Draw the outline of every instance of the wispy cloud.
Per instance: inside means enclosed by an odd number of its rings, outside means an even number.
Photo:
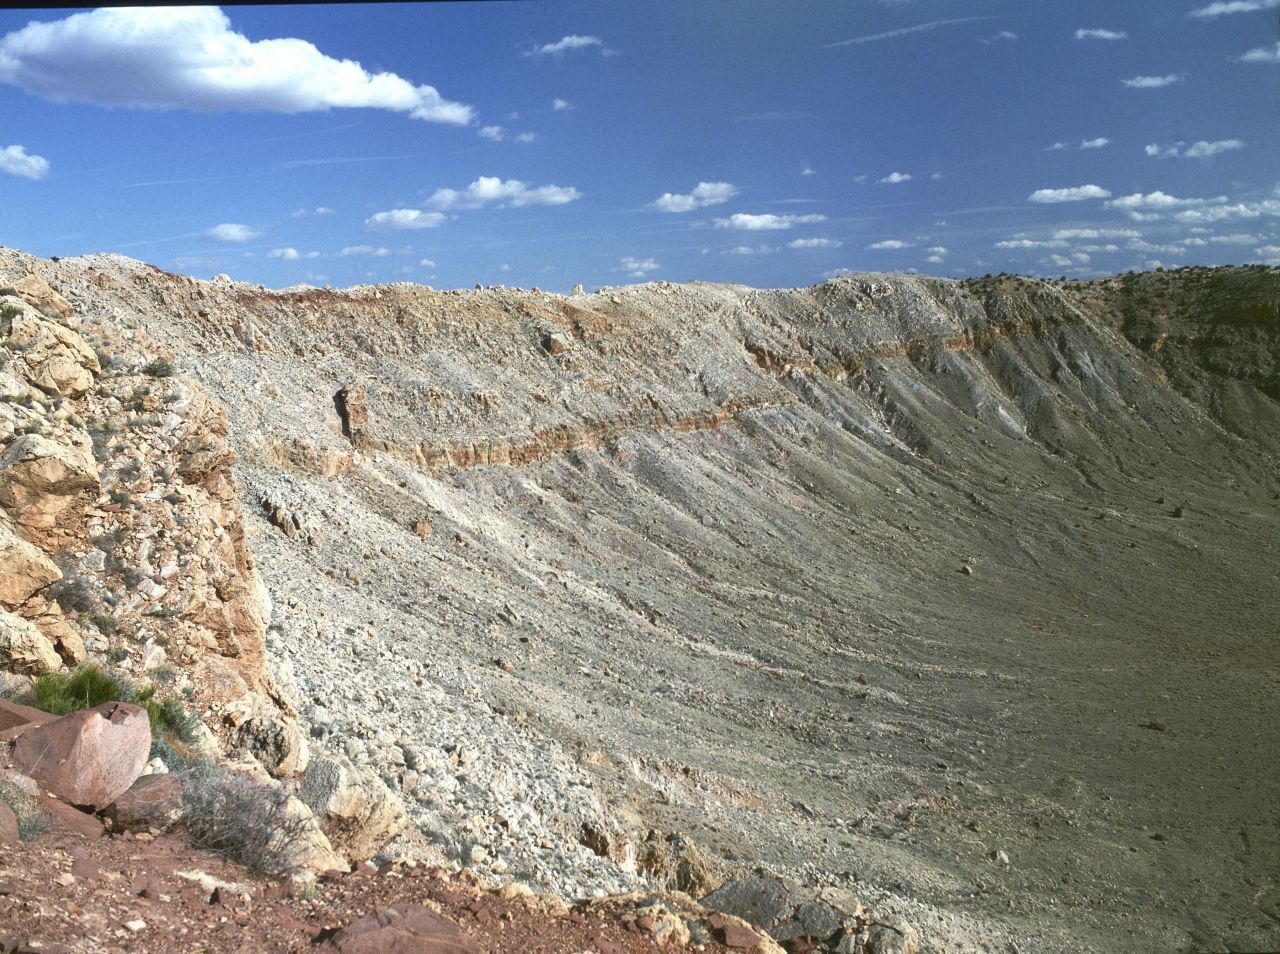
[[[839,240],[827,238],[810,238],[806,239],[795,239],[788,243],[788,247],[794,249],[832,249],[841,247],[844,243]]]
[[[22,145],[12,145],[0,149],[0,171],[7,174],[39,181],[47,176],[50,166],[48,160],[38,155],[28,154]]]
[[[414,84],[392,73],[369,73],[357,61],[332,59],[305,40],[290,38],[253,41],[231,29],[228,17],[216,6],[190,7],[103,8],[46,23],[33,23],[0,39],[0,81],[55,102],[86,102],[101,105],[169,109],[253,111],[299,113],[341,108],[373,108],[402,113],[416,119],[462,125],[473,121],[472,107],[444,99],[433,86]]]
[[[1097,28],[1092,29],[1077,29],[1074,37],[1078,40],[1092,40],[1115,41],[1126,39],[1128,38],[1128,32]]]
[[[352,257],[356,256],[365,257],[386,257],[391,255],[391,251],[384,247],[376,247],[368,245],[345,246],[338,254],[343,257]]]
[[[1074,149],[1083,150],[1091,150],[1104,148],[1111,143],[1111,139],[1104,137],[1095,138],[1081,141],[1077,146],[1073,146],[1066,142],[1055,142],[1052,146],[1047,147],[1046,151],[1058,151]]]
[[[446,220],[446,216],[439,212],[426,212],[416,209],[396,209],[376,213],[365,220],[364,227],[365,231],[395,231],[416,230],[439,227]]]
[[[1070,202],[1092,199],[1109,198],[1112,194],[1107,190],[1092,184],[1082,186],[1054,189],[1050,188],[1037,190],[1029,196],[1027,201],[1035,203],[1046,204]]]
[[[614,271],[625,271],[629,277],[642,278],[661,267],[653,258],[640,259],[632,256],[622,258]]]
[[[882,184],[897,184],[911,181],[912,175],[895,171],[878,181]]]
[[[997,33],[992,36],[980,40],[981,43],[989,45],[1002,42],[1013,42],[1019,40],[1019,35],[1011,31],[1004,30]]]
[[[1209,18],[1231,14],[1252,12],[1280,7],[1280,0],[1222,0],[1222,2],[1215,2],[1190,12],[1189,16],[1201,18]]]
[[[665,193],[652,203],[652,207],[661,211],[673,213],[686,213],[703,207],[721,204],[738,194],[738,187],[726,182],[701,182],[688,194]]]
[[[1240,62],[1251,63],[1280,63],[1280,41],[1273,47],[1263,47],[1250,50],[1238,58]]]
[[[540,45],[524,52],[524,56],[558,56],[570,51],[599,47],[602,52],[607,52],[607,48],[601,38],[595,36],[573,35],[566,35],[557,41]]]
[[[1150,76],[1142,75],[1122,80],[1124,86],[1137,89],[1153,89],[1166,87],[1180,82],[1185,78],[1180,74],[1169,74],[1162,76]]]
[[[995,19],[1000,18],[995,16],[978,16],[976,17],[948,18],[874,34],[857,37],[826,44],[826,48],[833,48],[864,44],[898,37],[951,25]]]
[[[222,223],[209,229],[204,233],[204,237],[219,242],[231,244],[238,244],[248,242],[265,234],[268,230],[267,228],[236,223]]]
[[[1158,158],[1208,158],[1225,152],[1243,149],[1246,144],[1240,140],[1233,139],[1209,142],[1201,140],[1189,145],[1181,141],[1165,148],[1157,144],[1148,144],[1145,148],[1146,155]]]
[[[536,133],[528,132],[521,132],[513,135],[508,129],[499,125],[488,125],[480,128],[477,133],[480,137],[495,142],[500,142],[511,140],[520,143],[530,143],[537,139]]]
[[[444,210],[480,208],[491,203],[499,203],[500,207],[553,206],[561,205],[580,199],[582,194],[575,188],[552,185],[531,187],[524,181],[481,176],[462,190],[444,188],[437,190],[427,203],[435,208]]]
[[[552,103],[552,111],[564,111],[571,110],[573,107],[569,101],[561,98],[555,98]]]
[[[716,228],[749,231],[784,230],[789,229],[796,225],[809,224],[825,221],[826,216],[821,214],[756,214],[738,213],[726,218],[718,218],[713,221]]]

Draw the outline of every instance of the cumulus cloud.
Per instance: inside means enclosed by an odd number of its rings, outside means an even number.
[[[1164,211],[1227,202],[1226,197],[1222,196],[1209,199],[1199,198],[1179,198],[1158,190],[1147,194],[1137,193],[1113,199],[1107,203],[1107,207],[1118,208],[1126,211],[1143,210],[1157,210]]]
[[[1088,150],[1104,148],[1111,143],[1111,139],[1104,137],[1095,138],[1081,141],[1078,146],[1072,147],[1069,143],[1063,142],[1055,142],[1052,146],[1048,147],[1047,151],[1060,151],[1074,148],[1082,150]]]
[[[1116,41],[1126,39],[1128,36],[1127,32],[1096,28],[1094,29],[1077,29],[1074,37],[1078,40],[1093,40]]]
[[[231,244],[244,243],[257,238],[264,234],[268,229],[237,223],[222,223],[207,230],[204,234],[206,238],[216,241]]]
[[[912,180],[912,175],[895,171],[878,181],[882,184],[898,184]]]
[[[757,214],[737,213],[727,218],[718,218],[714,220],[715,228],[749,231],[776,230],[784,230],[800,224],[808,224],[825,221],[825,214],[806,214],[802,215],[792,214]]]
[[[390,250],[384,247],[376,247],[368,245],[346,246],[339,253],[340,256],[347,257],[357,256],[386,257],[391,254]]]
[[[1242,55],[1239,59],[1240,62],[1253,63],[1280,63],[1280,41],[1273,47],[1262,47],[1253,49]]]
[[[1201,18],[1210,18],[1230,14],[1252,12],[1280,7],[1280,0],[1221,0],[1190,12],[1190,16]]]
[[[525,52],[524,56],[561,55],[568,51],[597,47],[604,49],[604,43],[602,39],[594,36],[567,35],[557,41],[537,46],[530,50]]]
[[[1145,148],[1145,153],[1149,156],[1160,158],[1172,158],[1176,157],[1191,158],[1207,158],[1229,151],[1242,149],[1246,146],[1243,141],[1235,139],[1218,141],[1197,141],[1189,146],[1181,141],[1165,148],[1157,144],[1148,144]]]
[[[1109,198],[1112,194],[1107,190],[1092,184],[1082,186],[1056,189],[1041,189],[1034,192],[1027,198],[1029,202],[1045,204],[1070,202],[1101,198]]]
[[[1058,239],[1044,241],[1032,240],[1024,238],[1014,238],[993,243],[995,248],[1007,250],[1017,249],[1021,250],[1041,248],[1066,248],[1068,243],[1064,240]]]
[[[1112,229],[1106,228],[1102,229],[1086,228],[1057,229],[1053,234],[1053,240],[1094,240],[1112,238],[1140,238],[1142,233],[1133,229]]]
[[[867,246],[868,250],[897,250],[912,247],[910,243],[894,239],[880,241]]]
[[[0,149],[0,172],[34,180],[43,179],[48,173],[50,165],[46,158],[36,155],[27,153],[22,145],[12,145]]]
[[[788,247],[795,249],[807,249],[820,248],[825,249],[841,247],[843,243],[838,240],[826,238],[810,238],[806,239],[796,239],[788,243]]]
[[[553,111],[565,111],[573,108],[570,102],[561,98],[555,98],[552,103],[552,107]]]
[[[699,208],[724,203],[737,194],[739,190],[732,184],[725,182],[701,182],[688,194],[665,193],[653,202],[652,206],[660,211],[679,213],[689,212]]]
[[[653,258],[640,259],[630,256],[621,259],[614,271],[624,271],[631,277],[641,278],[661,267]]]
[[[330,58],[309,42],[292,38],[253,41],[231,30],[229,18],[217,7],[149,7],[141,8],[102,8],[51,22],[35,22],[0,39],[0,81],[55,102],[88,102],[100,105],[204,111],[234,110],[297,113],[342,108],[371,108],[395,111],[420,120],[463,125],[473,121],[472,107],[444,99],[433,86],[414,84],[390,72],[370,73],[356,61]]]
[[[478,131],[478,136],[494,141],[501,141],[506,138],[505,129],[498,125],[482,126]]]
[[[811,176],[816,174],[816,171],[812,168],[806,165],[801,171],[801,176]]]
[[[289,261],[295,261],[305,259],[314,259],[319,257],[320,253],[316,251],[312,251],[303,253],[292,247],[275,248],[266,254],[268,258]]]
[[[500,203],[500,207],[551,206],[563,205],[581,198],[581,194],[576,188],[551,185],[532,188],[524,181],[481,176],[462,190],[443,188],[436,191],[427,203],[437,209],[477,209],[494,202]]]
[[[726,254],[738,256],[749,256],[763,254],[769,254],[774,252],[778,249],[765,245],[750,246],[740,245],[727,250]]]
[[[1130,88],[1143,89],[1152,89],[1166,87],[1182,81],[1184,77],[1180,74],[1170,74],[1162,76],[1150,76],[1142,75],[1122,80],[1123,85]]]
[[[438,227],[447,219],[441,212],[426,212],[415,209],[395,209],[376,213],[364,222],[364,229],[368,231],[394,231],[415,230]]]
[[[434,260],[427,258],[421,258],[418,263],[419,266],[425,268],[432,268],[436,267],[436,263]]]

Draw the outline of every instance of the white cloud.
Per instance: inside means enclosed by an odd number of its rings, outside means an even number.
[[[1046,264],[1051,264],[1058,267],[1067,267],[1074,264],[1072,259],[1065,256],[1055,254],[1041,260]]]
[[[718,218],[714,220],[715,227],[725,229],[734,229],[748,231],[775,230],[784,230],[800,224],[808,224],[825,221],[825,215],[817,214],[794,215],[758,214],[737,213],[727,218]]]
[[[701,182],[688,194],[665,193],[653,202],[652,206],[661,211],[676,213],[684,213],[700,208],[724,203],[737,194],[739,190],[732,184],[725,182]]]
[[[0,149],[0,172],[34,180],[43,179],[48,173],[50,163],[43,157],[27,153],[22,145],[12,145]]]
[[[994,248],[1007,249],[1063,248],[1067,247],[1067,242],[1060,239],[1045,241],[1039,241],[1022,238],[1015,238],[994,243]]]
[[[483,126],[477,131],[479,136],[496,142],[501,141],[506,138],[506,133],[503,127],[499,125]]]
[[[947,248],[940,246],[929,247],[928,251],[931,255],[942,256],[949,254]]]
[[[869,43],[934,29],[944,26],[984,20],[995,19],[990,16],[974,16],[967,17],[942,19],[874,34],[862,36],[826,44],[826,48],[832,48]]]
[[[1137,193],[1113,199],[1107,203],[1108,207],[1118,208],[1126,211],[1145,210],[1154,210],[1165,211],[1189,207],[1223,203],[1227,201],[1226,197],[1221,196],[1210,199],[1196,198],[1178,198],[1158,190],[1148,194]]]
[[[1140,89],[1150,89],[1166,87],[1182,81],[1184,77],[1180,74],[1170,74],[1162,76],[1148,76],[1142,75],[1123,80],[1123,86]]]
[[[364,229],[368,231],[392,231],[413,230],[438,227],[447,219],[441,212],[425,212],[415,209],[396,209],[377,213],[365,220]]]
[[[631,277],[641,278],[661,267],[653,258],[640,259],[630,256],[621,259],[619,265],[613,270],[626,272]]]
[[[826,238],[810,238],[806,239],[797,239],[788,243],[788,247],[795,249],[804,249],[819,248],[828,249],[841,247],[843,243],[838,240]]]
[[[912,247],[911,244],[900,240],[891,239],[877,242],[867,246],[868,250],[898,250]]]
[[[553,111],[565,111],[573,108],[570,102],[561,98],[555,98],[552,103],[552,107]]]
[[[1280,200],[1271,199],[1248,203],[1237,203],[1229,205],[1211,205],[1201,208],[1184,209],[1175,213],[1173,217],[1176,221],[1189,224],[1204,224],[1228,221],[1235,219],[1253,219],[1263,216],[1280,216]]]
[[[1202,18],[1209,18],[1229,14],[1251,12],[1280,7],[1280,0],[1221,0],[1190,12],[1190,16]]]
[[[519,143],[529,143],[534,141],[537,139],[537,135],[532,132],[520,132],[515,137],[515,141]]]
[[[1145,148],[1145,153],[1149,156],[1159,158],[1172,158],[1176,157],[1193,158],[1208,158],[1229,151],[1242,149],[1246,146],[1243,141],[1235,139],[1209,142],[1201,140],[1189,145],[1181,141],[1170,146],[1164,147],[1154,144],[1148,144]]]
[[[433,260],[428,258],[422,258],[418,263],[419,266],[425,268],[435,268],[437,263]]]
[[[1105,29],[1077,29],[1075,35],[1076,40],[1090,40],[1092,39],[1110,41],[1116,41],[1126,39],[1129,35],[1123,31],[1116,31]]]
[[[284,248],[279,248],[271,250],[267,255],[268,258],[285,260],[290,261],[298,260],[302,257],[296,248],[288,247]]]
[[[930,181],[941,181],[944,177],[942,173],[935,172],[930,175]]]
[[[803,176],[811,176],[816,174],[816,172],[812,167],[807,166],[802,169],[800,174]]]
[[[235,223],[222,223],[207,230],[203,235],[207,238],[224,243],[242,243],[250,241],[259,237],[268,231],[264,228]]]
[[[576,188],[551,185],[532,188],[524,181],[483,176],[478,178],[461,191],[448,188],[437,189],[427,203],[438,209],[477,209],[493,202],[501,203],[501,207],[522,207],[535,205],[548,206],[562,205],[581,198],[581,194]]]
[[[1141,232],[1133,229],[1114,229],[1073,228],[1069,229],[1058,229],[1053,234],[1053,240],[1092,240],[1114,238],[1141,238]]]
[[[1108,145],[1111,141],[1105,137],[1099,137],[1082,141],[1079,148],[1083,150],[1100,149]]]
[[[345,246],[339,253],[340,256],[346,257],[359,256],[386,257],[391,254],[390,250],[384,247],[374,247],[369,245]]]
[[[898,184],[912,180],[912,175],[895,171],[878,181],[882,184]]]
[[[990,45],[997,42],[1006,41],[1012,42],[1019,40],[1019,35],[1011,31],[1001,31],[990,37],[981,40],[982,43]]]
[[[1029,196],[1027,201],[1040,204],[1069,202],[1110,197],[1111,193],[1107,190],[1092,184],[1082,186],[1056,189],[1041,189],[1034,192]]]
[[[1258,236],[1249,234],[1237,233],[1228,235],[1214,236],[1206,240],[1210,243],[1219,244],[1253,244],[1260,240]]]
[[[330,208],[322,206],[319,206],[314,209],[312,214],[318,216],[334,214],[334,210]]]
[[[415,119],[463,125],[473,121],[472,107],[442,98],[434,86],[414,84],[392,73],[369,73],[356,61],[332,59],[305,40],[290,38],[253,41],[231,29],[228,17],[217,7],[177,7],[102,8],[51,22],[34,22],[0,39],[0,80],[48,100],[163,109],[258,111],[296,113],[342,108],[374,108],[403,113]]]
[[[937,255],[929,255],[926,260],[931,263],[938,264],[944,262],[944,257]]]
[[[1253,63],[1280,63],[1280,42],[1277,42],[1274,48],[1262,47],[1250,50],[1244,54],[1239,59],[1240,62]]]
[[[773,247],[765,245],[751,246],[740,245],[727,250],[726,254],[738,256],[748,256],[762,254],[770,254],[778,250]]]
[[[1119,250],[1119,246],[1113,243],[1101,245],[1088,245],[1080,246],[1080,251],[1093,254],[1105,252],[1115,252]]]
[[[523,55],[528,56],[551,55],[560,55],[568,51],[588,48],[596,46],[604,47],[603,39],[593,36],[567,35],[560,40],[538,46]]]

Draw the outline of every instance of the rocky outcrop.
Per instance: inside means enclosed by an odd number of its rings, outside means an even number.
[[[30,383],[46,392],[72,398],[81,397],[93,384],[100,371],[99,362],[94,352],[77,332],[41,317],[31,308],[23,304],[13,305],[14,299],[0,299],[0,336],[5,336],[8,347],[17,353],[17,365],[21,373]]]
[[[4,610],[0,610],[0,666],[10,672],[34,676],[54,671],[62,667],[62,660],[53,645],[32,622]]]
[[[424,951],[433,954],[479,954],[481,948],[461,932],[457,925],[428,908],[418,905],[408,905],[395,908],[379,908],[372,913],[353,921],[335,932],[318,950],[339,954],[417,954]]]
[[[28,274],[7,285],[0,285],[0,296],[13,295],[37,310],[46,317],[57,320],[64,320],[72,317],[75,311],[68,301],[52,289],[40,275]]]
[[[14,749],[14,761],[20,770],[40,783],[43,788],[68,804],[103,809],[128,791],[146,766],[151,746],[151,728],[146,710],[128,703],[109,702],[93,708],[79,711],[30,729],[19,738]]]
[[[407,827],[408,819],[400,801],[373,772],[353,766],[348,759],[339,755],[313,755],[301,779],[299,798],[313,811],[333,846],[354,862],[369,859]]]
[[[54,563],[37,547],[15,535],[9,527],[0,522],[0,608],[14,610],[21,606],[39,591],[62,579],[62,573]]]
[[[0,503],[18,525],[30,531],[49,531],[69,510],[82,508],[91,493],[96,492],[99,486],[97,467],[91,456],[80,448],[52,441],[37,434],[25,434],[16,438],[0,456]]]

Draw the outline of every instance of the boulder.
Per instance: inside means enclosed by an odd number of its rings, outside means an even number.
[[[29,729],[53,720],[55,717],[43,711],[0,698],[0,743],[12,741]],[[7,781],[5,770],[0,769],[0,785]]]
[[[77,448],[54,442],[37,434],[25,434],[15,439],[0,458],[0,503],[21,527],[37,530],[46,530],[55,526],[60,516],[72,505],[82,502],[86,493],[96,493],[99,488],[97,467],[92,458]]]
[[[0,607],[12,610],[23,604],[35,593],[62,578],[61,570],[38,548],[15,535],[10,528],[0,523]]]
[[[17,843],[20,839],[17,815],[4,800],[0,800],[0,845]]]
[[[398,908],[380,908],[340,929],[331,936],[323,949],[344,954],[477,954],[482,949],[466,936],[456,924],[422,905],[406,905]]]
[[[302,775],[299,797],[312,811],[334,847],[356,863],[370,858],[407,827],[408,819],[400,801],[373,771],[355,766],[343,756],[315,754]]]
[[[14,294],[49,318],[62,319],[71,317],[74,313],[73,307],[63,297],[53,290],[40,275],[30,274],[0,289],[0,294]]]
[[[320,874],[332,871],[349,872],[351,867],[344,858],[335,851],[310,809],[296,797],[290,796],[285,805],[283,823],[277,833],[274,849],[284,859],[286,867],[295,872],[309,872]]]
[[[151,743],[151,732],[147,711],[135,705],[113,701],[59,718],[27,731],[19,738],[13,752],[14,761],[18,768],[39,782],[48,791],[68,804],[99,809],[109,805],[126,792],[139,777],[148,760]]]
[[[32,675],[41,675],[61,668],[62,660],[55,648],[32,622],[0,609],[0,667],[11,672]]]
[[[0,317],[0,333],[7,336],[9,346],[18,352],[15,366],[27,381],[44,391],[74,398],[80,397],[90,389],[101,370],[96,354],[78,333],[41,317],[32,310],[23,310],[12,317]]]
[[[139,777],[128,790],[111,804],[104,813],[112,822],[113,831],[145,831],[166,829],[177,819],[181,808],[182,785],[176,776],[166,772],[159,774],[150,774]]]

